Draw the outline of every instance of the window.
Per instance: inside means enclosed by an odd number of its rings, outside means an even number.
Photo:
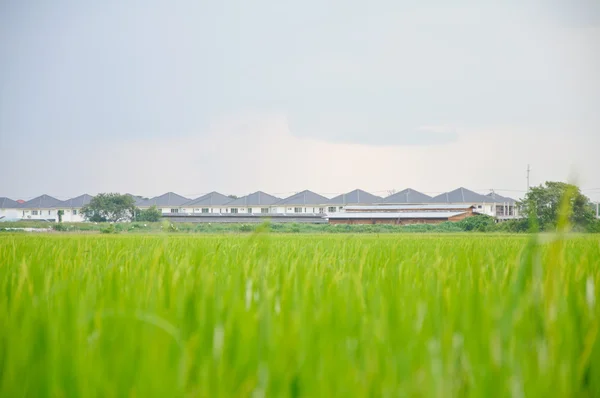
[[[295,207],[294,210],[295,213],[302,213],[302,208],[298,207]]]
[[[179,213],[179,209],[170,209],[170,212],[174,214]]]
[[[261,212],[262,214],[266,214],[269,213],[269,208],[261,208]]]
[[[482,209],[482,205],[478,205],[478,209]]]
[[[77,215],[77,211],[75,208],[73,211],[73,215]]]
[[[319,213],[322,214],[324,213],[324,208],[322,207],[320,208],[319,209]]]
[[[250,208],[248,208],[247,211],[247,213],[251,214],[252,213],[252,209]]]
[[[343,209],[343,208],[341,205],[339,208],[339,211],[342,211]]]
[[[48,210],[48,215],[51,215],[51,210]]]
[[[36,210],[32,210],[32,215],[38,215],[38,211]]]
[[[209,208],[202,208],[202,213],[209,213]]]
[[[329,213],[333,213],[336,212],[336,207],[328,207],[328,211]]]
[[[232,208],[231,211],[232,214],[236,214],[238,213],[238,209],[236,208]]]

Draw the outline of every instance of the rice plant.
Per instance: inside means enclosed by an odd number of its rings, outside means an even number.
[[[600,236],[454,235],[276,235],[259,233],[251,235],[44,235],[2,234],[0,245],[0,397],[344,397],[355,396],[414,397],[486,397],[505,396],[600,397]]]

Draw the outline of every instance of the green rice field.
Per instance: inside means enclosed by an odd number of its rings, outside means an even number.
[[[137,235],[0,234],[0,397],[526,397],[600,397],[600,235],[561,236],[451,234],[439,235],[271,235],[263,233],[234,235]]]

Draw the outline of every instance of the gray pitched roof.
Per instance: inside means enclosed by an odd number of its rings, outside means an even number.
[[[204,195],[190,201],[183,205],[191,207],[214,206],[221,206],[233,200],[229,197],[220,193],[214,191]]]
[[[492,192],[488,194],[485,196],[495,199],[497,203],[498,202],[510,204],[515,204],[517,201],[515,199],[507,197],[502,196],[494,192]]]
[[[428,203],[492,203],[497,202],[494,198],[479,194],[462,187],[455,190],[441,194],[432,198]]]
[[[337,196],[329,200],[326,204],[336,205],[359,204],[370,204],[375,203],[381,200],[382,198],[371,194],[363,190],[359,189],[352,190],[354,191],[343,194]]]
[[[391,204],[414,203],[426,203],[433,199],[429,196],[413,189],[408,188],[401,191],[391,195],[381,200],[379,203]]]
[[[227,204],[228,207],[245,206],[269,206],[281,200],[281,199],[261,191],[256,192],[237,199],[231,200]]]
[[[71,208],[80,208],[89,203],[93,198],[93,196],[87,194],[83,194],[83,195],[63,201],[54,206],[55,207],[60,208],[58,207]]]
[[[279,205],[307,205],[305,204],[314,205],[326,204],[330,200],[323,196],[308,190],[306,190],[288,197],[281,200],[274,204]]]
[[[172,192],[169,192],[164,194],[144,201],[137,206],[155,206],[160,207],[177,206],[175,207],[181,206],[190,201],[190,199],[184,197]]]
[[[9,198],[5,197],[0,197],[0,209],[12,209],[20,207],[19,203]]]
[[[44,195],[39,196],[23,203],[18,207],[23,208],[37,209],[44,208],[52,208],[61,202],[61,201],[53,197],[44,194]]]

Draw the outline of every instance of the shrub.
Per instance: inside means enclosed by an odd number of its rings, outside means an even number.
[[[55,231],[58,231],[63,232],[68,230],[68,227],[65,225],[61,223],[57,223],[52,225],[52,229]]]
[[[116,229],[114,224],[110,223],[112,224],[109,224],[105,227],[100,230],[102,232],[100,233],[109,234],[114,234],[118,233],[117,229]]]

